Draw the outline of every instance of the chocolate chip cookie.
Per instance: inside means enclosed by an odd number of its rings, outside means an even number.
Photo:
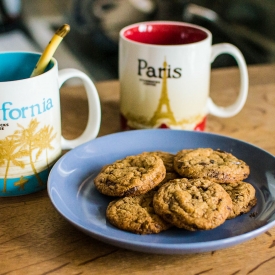
[[[193,231],[198,230],[207,230],[212,229],[224,223],[232,209],[232,201],[230,197],[220,184],[214,182],[206,179],[191,179],[184,178],[172,180],[162,186],[154,196],[153,205],[155,212],[168,222],[178,227]]]
[[[151,153],[154,153],[162,159],[166,169],[166,173],[165,177],[162,181],[156,188],[157,189],[165,183],[173,179],[180,178],[182,177],[175,171],[174,166],[174,159],[175,155],[171,153],[163,151],[156,151]]]
[[[255,206],[257,202],[255,189],[251,184],[246,182],[241,181],[233,184],[221,184],[221,185],[231,197],[233,206],[231,211],[227,219],[231,219],[248,212]]]
[[[179,151],[176,155],[174,159],[174,168],[181,176],[189,178],[203,178],[210,179],[216,182],[221,183],[233,183],[237,181],[241,181],[246,178],[247,178],[250,172],[249,167],[245,162],[237,158],[230,153],[219,150],[214,150],[210,148],[199,148],[197,149],[187,149]]]
[[[153,153],[143,153],[136,155],[132,156],[128,156],[122,160],[118,160],[111,164],[104,167],[94,180],[94,183],[97,190],[103,194],[110,196],[116,196],[120,197],[127,196],[134,196],[138,195],[143,194],[152,189],[156,186],[165,178],[166,170],[162,160],[160,157]]]
[[[129,231],[138,234],[149,234],[158,233],[162,231],[166,230],[172,226],[171,224],[165,221],[160,217],[156,214],[153,208],[152,202],[155,191],[149,191],[148,193],[133,197],[126,197],[110,202],[106,211],[106,216],[110,223],[119,228],[123,230]]]
[[[155,151],[151,152],[151,153],[155,154],[161,158],[162,159],[166,169],[166,172],[175,172],[174,167],[174,159],[175,155],[169,152],[161,151]]]

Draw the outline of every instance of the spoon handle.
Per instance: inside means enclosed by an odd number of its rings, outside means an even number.
[[[52,57],[57,48],[63,39],[67,34],[70,30],[70,26],[67,24],[65,24],[59,28],[55,33],[45,49],[38,61],[30,77],[33,77],[41,74],[44,72]]]

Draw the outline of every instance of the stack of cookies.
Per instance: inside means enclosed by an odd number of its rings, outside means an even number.
[[[174,226],[188,230],[209,230],[217,227],[226,221],[251,210],[257,201],[254,186],[242,180],[247,178],[250,172],[249,167],[245,162],[226,152],[209,148],[198,148],[181,150],[176,155],[166,152],[146,152],[124,158],[104,167],[96,177],[94,183],[98,191],[105,195],[115,197],[107,207],[106,216],[110,223],[121,229],[139,234],[147,234],[158,233]]]

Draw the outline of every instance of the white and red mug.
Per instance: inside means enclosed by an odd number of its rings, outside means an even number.
[[[47,188],[47,181],[50,169],[55,162],[61,155],[62,149],[70,149],[75,147],[96,137],[100,128],[101,112],[99,97],[96,88],[91,80],[87,75],[80,71],[75,69],[65,69],[58,71],[58,66],[57,61],[53,58],[46,70],[43,74],[30,78],[30,76],[41,54],[26,52],[4,52],[0,54],[0,197],[24,195]],[[88,123],[83,133],[75,139],[69,140],[63,138],[61,126],[60,99],[59,89],[66,80],[75,77],[81,79],[86,89],[89,109]]]
[[[204,130],[207,113],[220,117],[230,117],[236,115],[245,104],[248,92],[248,75],[246,62],[240,50],[233,45],[226,43],[212,45],[212,33],[206,29],[195,25],[181,22],[163,21],[140,22],[126,27],[120,31],[119,52],[119,74],[121,94],[120,103],[122,129],[161,128],[192,130]],[[240,71],[240,89],[237,99],[232,105],[224,107],[216,105],[209,96],[211,64],[219,54],[228,54],[234,56]]]

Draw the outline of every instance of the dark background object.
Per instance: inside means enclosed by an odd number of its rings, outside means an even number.
[[[18,28],[21,23],[21,0],[0,0],[0,33],[6,32],[16,28]]]
[[[69,22],[71,26],[71,32],[66,41],[68,45],[84,65],[89,68],[92,63],[97,65],[103,67],[111,78],[118,78],[118,40],[119,30],[123,27],[130,24],[142,21],[155,20],[171,20],[188,22],[202,26],[210,30],[213,35],[213,44],[226,42],[231,43],[238,47],[243,54],[248,64],[270,63],[275,61],[275,33],[273,27],[275,27],[275,2],[271,0],[236,0],[232,1],[224,0],[196,0],[194,1],[186,0],[94,0],[74,0],[69,11]],[[212,67],[220,67],[237,66],[235,61],[230,55],[221,55],[213,62]],[[142,10],[139,5],[144,4],[153,3],[149,8]]]

